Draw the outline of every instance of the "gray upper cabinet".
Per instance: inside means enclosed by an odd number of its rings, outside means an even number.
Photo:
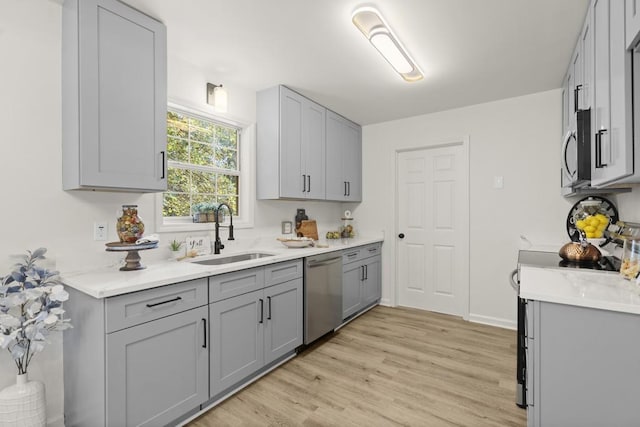
[[[206,323],[208,319],[207,306],[197,308],[106,335],[106,359],[107,411],[106,426],[152,426],[167,425],[207,400],[208,396],[208,346],[206,332]]]
[[[360,126],[331,111],[327,111],[326,128],[326,200],[361,202],[362,184],[362,135]]]
[[[594,51],[594,106],[592,118],[592,161],[591,180],[594,187],[624,182],[636,182],[640,176],[634,176],[634,152],[632,130],[632,117],[631,54],[625,48],[625,6],[623,2],[606,0],[595,0],[591,11],[593,15]]]
[[[626,47],[630,49],[637,45],[640,40],[640,0],[625,0],[626,8],[626,12],[625,16],[626,20]]]
[[[97,189],[144,192],[164,191],[167,185],[166,174],[166,107],[167,103],[166,46],[166,28],[162,23],[116,0],[66,0],[63,7],[62,59],[63,74],[62,90],[63,94],[63,186],[64,190],[81,189]]]
[[[325,198],[325,133],[326,109],[301,95],[283,86],[278,86],[257,93],[257,199],[277,199],[281,198],[304,199],[317,199],[321,200]]]

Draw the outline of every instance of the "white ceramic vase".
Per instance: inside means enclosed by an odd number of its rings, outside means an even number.
[[[36,380],[28,381],[28,373],[17,375],[16,384],[7,387],[0,391],[0,426],[23,427],[44,427],[46,424],[46,411],[45,388],[42,382]]]

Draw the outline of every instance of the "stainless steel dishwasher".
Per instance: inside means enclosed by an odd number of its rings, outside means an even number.
[[[304,308],[305,312],[304,331],[304,343],[309,344],[339,326],[342,321],[342,257],[340,251],[306,258],[304,272],[305,281],[304,292]]]

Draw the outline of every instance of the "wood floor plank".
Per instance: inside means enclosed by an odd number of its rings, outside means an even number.
[[[327,426],[419,426],[450,427],[454,426],[521,427],[526,426],[526,412],[515,405],[516,331],[467,322],[455,317],[413,309],[378,306],[353,321],[335,333],[310,346],[293,359],[190,423],[189,427],[300,426],[310,427]]]

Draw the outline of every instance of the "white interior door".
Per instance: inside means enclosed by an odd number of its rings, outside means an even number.
[[[398,201],[397,232],[397,292],[399,305],[468,317],[469,272],[469,212],[467,143],[459,144],[402,152],[397,154],[397,193]]]

